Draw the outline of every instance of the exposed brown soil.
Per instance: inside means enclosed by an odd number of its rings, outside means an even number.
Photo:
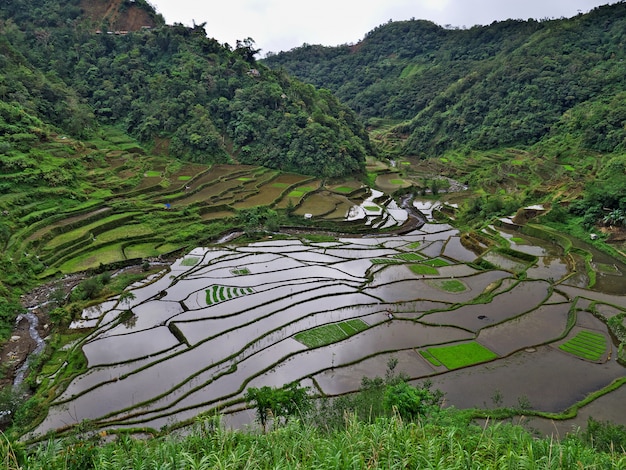
[[[13,331],[10,339],[0,346],[0,362],[4,372],[0,380],[0,389],[13,383],[16,372],[36,346],[35,342],[29,335],[29,323],[26,319],[22,319]],[[51,291],[59,287],[67,294],[85,277],[84,273],[70,276],[41,285],[22,297],[21,302],[26,309],[45,303],[48,299]],[[33,313],[38,316],[39,322],[38,332],[41,339],[46,337],[52,332],[47,307],[33,309]]]
[[[29,335],[29,322],[23,318],[12,332],[11,339],[0,345],[0,363],[3,374],[0,374],[0,389],[13,383],[17,370],[26,360],[28,356],[35,348],[37,343]],[[87,277],[87,273],[78,273],[48,282],[39,286],[23,296],[21,302],[24,308],[32,308],[45,303],[49,300],[50,294],[54,289],[61,288],[67,296],[77,284]],[[33,309],[33,313],[38,316],[39,322],[38,333],[41,338],[46,338],[52,331],[52,326],[48,315],[50,307],[45,306]],[[142,265],[134,265],[121,269],[125,273],[140,273],[151,274],[144,271]],[[159,260],[159,265],[173,262],[176,257],[173,254],[171,258],[164,258]]]
[[[0,349],[0,362],[2,366],[4,374],[0,380],[0,388],[11,385],[18,369],[26,359],[28,355],[33,351],[36,345],[34,341],[30,338],[29,331],[29,324],[27,320],[23,319],[13,331],[11,339],[4,344]]]
[[[155,27],[156,24],[147,12],[139,7],[133,5],[127,6],[123,9],[124,0],[82,0],[80,5],[86,17],[93,21],[96,24],[101,24],[103,21],[108,23],[110,31],[136,31],[146,27]]]

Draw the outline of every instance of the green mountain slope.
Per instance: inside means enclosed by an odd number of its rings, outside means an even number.
[[[330,94],[256,63],[253,42],[245,39],[234,50],[208,38],[202,26],[167,25],[145,0],[70,0],[50,1],[18,0],[0,3],[0,273],[0,340],[9,337],[15,317],[21,310],[19,297],[37,282],[35,277],[83,270],[107,264],[158,256],[184,247],[193,240],[214,236],[234,224],[237,211],[261,205],[277,205],[285,193],[311,178],[302,175],[333,177],[361,172],[370,146],[367,135],[354,113]],[[209,166],[221,163],[240,164],[227,170]],[[282,177],[272,169],[300,173]]]
[[[0,57],[7,67],[2,101],[27,107],[38,117],[75,136],[87,137],[94,122],[114,124],[144,143],[154,143],[156,150],[168,155],[200,163],[237,162],[324,176],[337,176],[361,171],[369,145],[366,134],[353,113],[333,96],[256,63],[253,41],[242,41],[234,50],[208,38],[202,25],[189,28],[181,25],[165,26],[146,2],[110,1],[106,10],[95,0],[32,3],[23,1],[0,6],[1,29],[5,52]],[[157,27],[128,31],[109,28],[132,23],[121,19],[138,9],[151,13],[134,21],[135,26],[149,21]],[[30,75],[42,74],[48,83],[40,93],[31,97]],[[80,116],[62,106],[74,102],[82,104]],[[92,112],[96,119],[88,123],[81,121]],[[20,55],[19,64],[9,59]]]
[[[572,114],[591,113],[595,116],[584,128],[572,129],[581,136],[576,144],[583,148],[604,152],[622,151],[626,150],[624,122],[626,107],[620,94],[626,87],[626,51],[624,43],[626,27],[626,3],[619,2],[570,19],[543,21],[509,20],[463,30],[448,30],[426,21],[391,22],[372,31],[357,45],[332,48],[306,45],[288,52],[270,56],[265,61],[270,67],[283,69],[311,83],[328,88],[366,118],[384,118],[403,122],[390,132],[404,139],[402,153],[422,156],[439,155],[449,150],[498,148],[504,146],[529,146],[548,137],[565,136],[571,127]],[[612,102],[611,113],[603,113],[607,102]]]

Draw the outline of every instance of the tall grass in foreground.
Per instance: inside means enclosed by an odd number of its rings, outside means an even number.
[[[32,453],[15,458],[4,449],[2,459],[9,470],[20,468],[32,470],[87,469],[135,470],[144,469],[285,469],[308,468],[336,469],[385,468],[458,469],[626,469],[626,457],[623,450],[605,453],[597,451],[575,436],[559,442],[549,439],[537,439],[521,428],[507,424],[498,424],[484,428],[472,425],[442,425],[404,422],[398,418],[381,418],[371,425],[350,418],[343,429],[327,433],[296,421],[265,434],[224,430],[208,422],[198,426],[186,437],[171,436],[144,441],[123,437],[112,443],[97,445],[93,442],[75,441],[71,443],[50,442],[41,446]]]

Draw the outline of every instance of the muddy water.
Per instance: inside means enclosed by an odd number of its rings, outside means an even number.
[[[434,387],[446,392],[446,404],[460,408],[474,407],[483,408],[494,408],[494,403],[492,399],[498,391],[503,398],[502,406],[518,407],[520,402],[528,402],[534,409],[551,412],[560,412],[584,398],[587,394],[605,387],[615,379],[624,376],[624,368],[612,360],[601,365],[581,360],[550,346],[540,346],[533,352],[521,352],[495,362],[475,366],[431,378]]]
[[[583,311],[597,299],[611,316],[626,308],[624,297],[560,284],[558,293],[552,293],[550,282],[568,276],[567,266],[550,247],[528,244],[518,247],[540,257],[541,262],[529,271],[527,281],[519,282],[504,270],[478,271],[462,263],[477,256],[462,246],[457,231],[448,225],[429,224],[408,235],[342,239],[332,243],[304,244],[297,240],[276,240],[240,247],[198,248],[189,255],[202,261],[191,267],[178,262],[152,284],[132,286],[136,299],[123,307],[112,301],[84,314],[93,322],[101,318],[101,327],[91,334],[84,348],[91,370],[73,381],[36,432],[43,432],[91,418],[114,426],[149,425],[159,427],[243,395],[247,386],[277,385],[314,378],[322,391],[330,395],[358,390],[362,376],[383,376],[389,357],[399,358],[399,369],[414,379],[433,377],[439,387],[448,393],[447,402],[459,406],[485,406],[496,389],[514,405],[521,396],[538,409],[561,410],[581,395],[597,389],[625,371],[613,361],[594,363],[583,361],[544,344],[557,341],[564,331],[571,300],[584,296],[575,305]],[[419,356],[419,348],[475,339],[501,356],[497,361],[452,372],[433,366]],[[292,337],[296,332],[359,317],[371,327],[349,338],[323,347],[309,349]],[[444,256],[452,265],[437,268],[437,274],[415,275],[406,265],[373,264],[372,259],[391,258],[416,250],[428,257]],[[247,289],[246,294],[207,303],[206,291],[214,285]],[[574,330],[603,328],[581,312]],[[456,279],[464,285],[462,292],[446,292],[441,282]],[[130,309],[134,315],[125,323],[115,324],[123,309]],[[481,295],[496,288],[497,295],[487,304]]]
[[[537,238],[521,234],[512,230],[500,229],[500,234],[510,241],[513,249],[535,255],[544,258],[542,270],[541,262],[539,268],[533,272],[533,277],[546,276],[556,280],[561,279],[567,270],[566,261],[562,256],[562,249],[558,246]],[[592,266],[596,272],[596,282],[594,290],[611,294],[626,294],[626,264],[600,251],[593,246],[581,240],[561,234],[572,242],[573,246],[592,254]],[[577,273],[567,279],[566,284],[578,287],[586,287],[589,281],[584,268],[585,263],[581,255],[574,253],[569,254],[575,263]],[[604,272],[598,265],[603,264],[613,268],[610,272]],[[520,236],[524,242],[515,242],[509,239]]]
[[[592,254],[592,265],[596,271],[596,283],[593,290],[611,294],[626,294],[626,264],[609,256],[590,245],[579,240],[571,238],[572,242],[575,247],[580,248]],[[597,267],[598,262],[615,268],[616,271],[611,273],[604,272]]]

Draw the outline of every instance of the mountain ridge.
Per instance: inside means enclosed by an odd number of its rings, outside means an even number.
[[[568,19],[538,21],[509,20],[463,30],[450,30],[423,20],[389,22],[370,31],[360,43],[331,48],[307,45],[268,57],[263,61],[271,67],[283,69],[299,78],[332,91],[365,119],[390,119],[400,124],[391,132],[409,137],[399,151],[403,154],[427,156],[465,148],[484,149],[506,146],[530,146],[549,136],[554,127],[567,121],[566,113],[585,103],[593,103],[600,96],[609,97],[626,87],[624,70],[626,17],[626,3],[617,2]],[[606,132],[613,131],[614,146],[608,148],[588,139],[582,143],[584,148],[600,151],[622,151],[625,147],[626,134],[619,124],[610,123]]]

